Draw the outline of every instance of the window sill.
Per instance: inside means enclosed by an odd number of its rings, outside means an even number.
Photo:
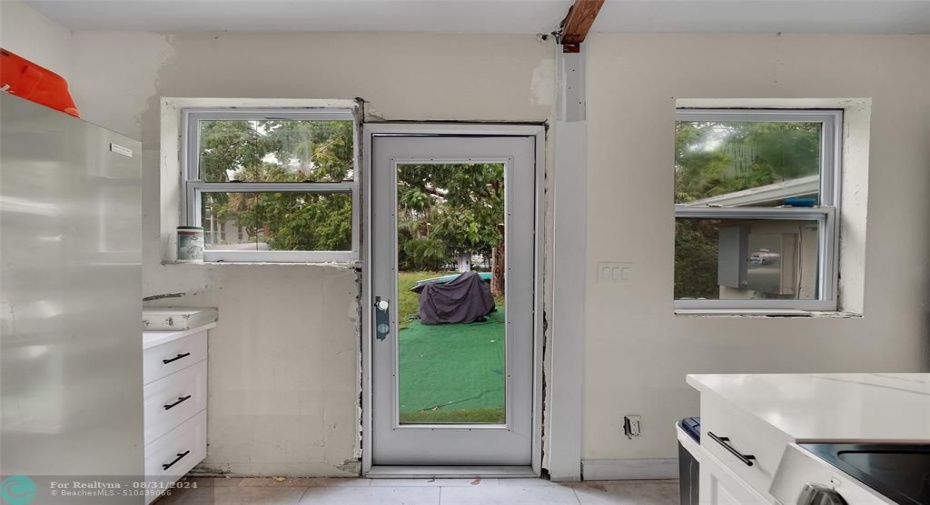
[[[839,311],[825,311],[790,309],[676,309],[674,312],[675,316],[694,317],[726,317],[741,318],[745,317],[764,318],[811,318],[822,319],[826,318],[837,319],[862,318],[861,314]]]
[[[343,269],[357,269],[361,268],[361,261],[335,262],[234,262],[228,261],[208,262],[206,261],[197,263],[191,262],[164,261],[160,264],[167,267],[194,268],[211,268],[231,266],[310,266],[327,267]]]

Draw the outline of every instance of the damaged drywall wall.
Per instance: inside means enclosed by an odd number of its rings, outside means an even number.
[[[930,185],[930,152],[927,148],[930,64],[930,36],[776,35],[593,34],[587,41],[589,156],[587,212],[590,228],[609,232],[588,234],[588,272],[600,261],[630,261],[634,274],[624,283],[589,283],[586,291],[584,460],[671,460],[677,453],[673,422],[699,413],[698,394],[684,382],[688,373],[918,372],[930,368],[926,296],[930,234],[925,224],[930,208],[926,195]],[[844,177],[840,271],[846,285],[842,308],[862,313],[864,317],[751,318],[747,317],[675,316],[673,306],[674,266],[674,125],[676,100],[718,99],[737,104],[766,99],[808,100],[854,98],[847,120],[846,173]],[[622,437],[622,416],[632,413],[643,416],[642,435],[632,440]],[[870,124],[871,137],[849,122]],[[871,117],[863,110],[871,98]]]
[[[208,456],[200,471],[235,475],[336,476],[359,473],[345,461],[354,459],[356,412],[355,402],[357,378],[357,310],[358,277],[354,269],[299,265],[265,265],[260,268],[224,264],[211,270],[215,287],[176,298],[163,298],[149,302],[148,306],[201,306],[220,307],[218,326],[209,332]]]
[[[365,98],[368,116],[391,120],[438,121],[507,121],[544,122],[551,117],[551,102],[545,81],[553,66],[551,43],[542,44],[532,36],[491,36],[423,34],[197,33],[170,34],[79,32],[74,35],[75,65],[83,71],[75,83],[75,96],[87,119],[143,141],[143,296],[184,294],[178,297],[152,299],[150,306],[214,306],[220,310],[219,326],[211,331],[209,356],[208,457],[200,471],[240,475],[343,476],[358,473],[360,455],[358,273],[352,266],[270,265],[194,265],[162,264],[168,254],[160,233],[178,224],[163,221],[163,209],[177,209],[178,200],[161,189],[163,160],[178,157],[176,152],[160,152],[161,97],[328,99]]]

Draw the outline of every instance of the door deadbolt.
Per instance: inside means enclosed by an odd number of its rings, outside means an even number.
[[[375,328],[376,338],[381,341],[385,340],[389,336],[390,332],[389,302],[379,296],[375,298]]]

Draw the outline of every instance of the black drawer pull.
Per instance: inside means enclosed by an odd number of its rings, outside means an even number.
[[[191,353],[182,353],[184,354],[179,354],[174,358],[162,360],[164,364],[168,364],[183,358],[191,355]]]
[[[191,452],[189,450],[182,453],[178,453],[177,456],[172,462],[166,464],[162,464],[163,470],[167,470],[182,459]]]
[[[709,437],[724,447],[729,452],[738,458],[742,462],[748,466],[754,466],[753,461],[757,458],[753,455],[745,455],[736,450],[730,443],[730,439],[727,437],[719,437],[712,432],[708,432]]]
[[[168,405],[164,405],[164,410],[169,410],[174,407],[191,398],[192,394],[184,397],[178,397],[178,401]]]

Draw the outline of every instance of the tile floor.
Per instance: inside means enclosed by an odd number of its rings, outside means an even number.
[[[575,484],[559,484],[540,479],[347,479],[289,478],[279,482],[270,478],[199,478],[186,481],[197,488],[180,489],[158,501],[155,505],[307,505],[311,504],[336,505],[603,505],[677,505],[679,499],[678,482],[674,480],[652,481],[593,481]]]

